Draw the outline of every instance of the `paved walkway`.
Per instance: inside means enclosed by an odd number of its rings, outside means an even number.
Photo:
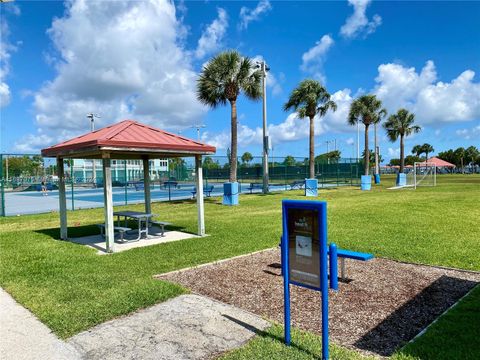
[[[31,313],[13,300],[11,296],[0,288],[0,360],[59,360],[100,359],[104,360],[123,359],[135,359],[182,360],[207,359],[226,351],[239,347],[255,335],[255,331],[262,330],[269,326],[268,322],[255,315],[229,305],[197,295],[184,295],[139,311],[130,315],[103,323],[89,330],[76,335],[65,342],[59,339]]]
[[[41,360],[45,359],[54,360],[72,360],[81,359],[80,355],[71,345],[64,342],[59,339],[53,334],[49,328],[42,323],[30,312],[19,304],[6,292],[0,288],[0,359],[5,360]]]
[[[88,359],[100,359],[104,360],[123,359],[141,359],[145,360],[154,359],[173,359],[178,360],[189,359],[207,359],[222,352],[239,347],[255,335],[255,331],[264,329],[270,324],[257,316],[229,305],[196,295],[183,295],[168,301],[137,312],[129,316],[109,321],[77,335],[67,341]]]

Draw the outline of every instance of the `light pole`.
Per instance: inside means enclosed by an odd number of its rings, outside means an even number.
[[[91,132],[94,132],[95,130],[95,118],[100,118],[100,116],[98,114],[90,113],[86,116],[89,120],[90,118],[90,124]],[[96,188],[96,163],[95,165],[96,160],[94,159],[92,159],[92,175],[93,187]],[[73,168],[73,164],[72,162],[72,166]]]
[[[268,193],[268,181],[269,183],[268,174],[268,138],[267,119],[266,96],[266,79],[267,73],[270,69],[264,60],[260,62],[257,61],[257,68],[261,68],[263,83],[263,157],[262,161],[263,169],[263,192],[264,194]]]
[[[203,124],[197,124],[192,126],[191,127],[191,128],[195,128],[197,131],[197,139],[200,143],[200,130],[201,128],[205,128],[207,126]]]

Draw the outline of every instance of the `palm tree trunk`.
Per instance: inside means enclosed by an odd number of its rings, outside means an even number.
[[[237,136],[237,115],[236,100],[232,100],[234,101],[230,101],[231,105],[231,143],[230,166],[230,171],[229,182],[237,182],[237,141],[238,143]]]
[[[398,172],[403,173],[404,171],[404,165],[405,161],[404,156],[404,137],[402,133],[400,136],[400,171]]]
[[[368,137],[369,124],[365,124],[365,147],[364,156],[365,154],[364,161],[364,171],[365,175],[369,175],[370,160],[369,143],[369,135]]]
[[[310,117],[310,126],[309,147],[309,163],[310,179],[311,179],[315,178],[314,157],[314,117]]]

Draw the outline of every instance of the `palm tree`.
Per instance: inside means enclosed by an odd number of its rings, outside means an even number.
[[[422,145],[415,145],[412,149],[412,154],[416,154],[418,157],[422,154],[424,153],[426,154],[426,158],[425,161],[428,161],[428,154],[434,152],[434,148],[430,144],[426,143]]]
[[[397,140],[400,136],[400,173],[403,173],[404,169],[405,162],[404,151],[404,137],[412,134],[413,133],[418,133],[421,129],[421,127],[417,125],[414,125],[415,115],[407,110],[402,108],[398,110],[396,114],[391,115],[383,125],[387,132],[388,138],[393,142]]]
[[[262,95],[261,82],[262,75],[260,70],[255,70],[252,62],[248,57],[244,57],[238,52],[234,50],[230,50],[221,53],[210,60],[203,68],[197,83],[197,98],[204,104],[212,108],[216,108],[220,105],[225,105],[228,101],[231,106],[231,138],[230,171],[229,182],[237,182],[237,109],[236,104],[238,96],[243,92],[248,99],[255,100],[260,99]]]
[[[314,119],[317,114],[321,117],[325,115],[328,110],[336,111],[337,107],[336,103],[330,99],[331,95],[327,91],[325,87],[321,85],[317,80],[307,79],[300,82],[300,83],[292,92],[288,100],[284,105],[284,110],[288,111],[292,109],[295,110],[299,118],[303,118],[308,117],[310,121],[309,146],[309,166],[310,178],[315,178],[314,163]]]
[[[364,95],[352,101],[348,117],[348,121],[349,125],[355,125],[359,122],[363,123],[365,127],[365,139],[364,162],[364,169],[365,175],[369,175],[370,160],[369,141],[368,132],[370,124],[376,124],[380,123],[382,118],[386,116],[387,112],[386,109],[382,108],[382,102],[377,99],[375,95]]]

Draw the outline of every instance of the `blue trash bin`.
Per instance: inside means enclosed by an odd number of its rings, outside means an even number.
[[[380,184],[380,174],[375,174],[374,177],[375,184]]]
[[[361,178],[361,190],[366,191],[372,190],[371,189],[371,176],[369,175],[362,175]]]
[[[402,173],[398,173],[400,174],[397,174],[397,178],[396,183],[397,186],[406,186],[407,184],[406,174]]]
[[[305,196],[310,197],[317,197],[318,195],[318,180],[316,179],[305,179]]]
[[[224,191],[223,200],[223,205],[229,205],[227,206],[238,205],[239,203],[239,198],[238,200],[239,192],[239,183],[237,182],[228,182],[223,184]]]

